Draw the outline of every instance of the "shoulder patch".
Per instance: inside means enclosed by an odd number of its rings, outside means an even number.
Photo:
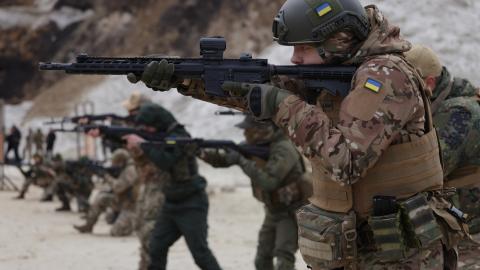
[[[370,78],[368,78],[364,85],[365,88],[374,92],[377,93],[381,90],[382,86],[382,82],[381,84],[380,82]]]

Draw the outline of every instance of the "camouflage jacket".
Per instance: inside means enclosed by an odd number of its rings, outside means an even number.
[[[122,209],[134,209],[137,197],[138,185],[138,176],[137,171],[132,161],[130,161],[117,178],[115,178],[108,174],[105,175],[105,179],[110,185],[114,194],[115,194],[119,204]]]
[[[458,97],[473,97],[478,95],[479,88],[475,88],[469,80],[465,79],[456,77],[452,78],[451,74],[445,66],[443,69],[439,79],[438,80],[437,85],[432,94],[431,101],[434,102],[440,98],[440,103],[444,101],[442,100]],[[445,98],[441,98],[445,94]]]
[[[33,136],[33,141],[37,146],[41,146],[44,142],[44,134],[41,132],[35,132]]]
[[[450,74],[445,67],[438,83],[433,93],[432,100],[434,102],[439,101],[438,106],[434,114],[434,122],[438,131],[444,166],[444,172],[447,177],[454,169],[471,165],[480,165],[480,160],[479,153],[480,147],[479,143],[480,135],[480,110],[478,94],[478,90],[468,80],[459,78],[451,78]]]
[[[243,158],[240,159],[239,165],[245,173],[250,177],[253,186],[257,186],[267,192],[272,192],[283,186],[289,182],[290,178],[295,178],[295,180],[299,180],[304,171],[301,156],[292,144],[281,131],[277,131],[270,145],[269,157],[265,164],[260,165],[254,160]]]
[[[269,148],[269,155],[268,160],[259,159],[254,157],[248,158],[241,156],[239,160],[238,164],[246,175],[250,177],[254,197],[261,201],[266,205],[268,209],[276,211],[284,211],[302,200],[302,190],[300,190],[300,182],[305,171],[302,158],[294,146],[288,139],[281,130],[277,130],[268,144]],[[222,168],[232,166],[227,161],[225,155],[220,155],[215,153],[211,154],[207,150],[204,154],[204,161],[218,168]],[[276,201],[280,197],[287,197],[292,198],[290,202]],[[294,183],[298,184],[294,187],[289,186]]]
[[[170,173],[161,170],[151,162],[139,147],[131,150],[130,153],[135,163],[138,174],[138,183],[139,187],[138,196],[136,204],[136,225],[139,229],[148,221],[153,222],[162,206],[164,200],[163,187],[166,182],[170,181],[171,177]]]
[[[274,135],[269,147],[269,157],[267,161],[243,158],[240,158],[239,165],[245,174],[250,177],[254,197],[263,202],[268,210],[272,212],[280,212],[287,211],[299,206],[304,198],[302,193],[301,186],[302,175],[305,171],[303,162],[301,156],[294,146],[288,139],[280,129]]]
[[[418,75],[413,68],[404,61],[401,53],[409,49],[410,45],[407,41],[400,39],[399,34],[400,30],[396,27],[390,26],[387,21],[375,7],[367,9],[372,27],[370,35],[352,59],[344,64],[360,64],[352,82],[352,88],[350,94],[340,102],[338,119],[331,119],[320,106],[312,106],[295,96],[290,96],[280,105],[274,121],[287,132],[296,145],[300,146],[307,158],[318,159],[327,172],[330,179],[348,185],[355,183],[364,176],[369,168],[373,167],[383,152],[392,144],[407,142],[424,134],[425,130],[425,111],[422,96],[420,91],[421,83]]]
[[[432,100],[438,104],[434,113],[434,121],[439,137],[439,141],[442,153],[444,169],[444,174],[448,180],[454,180],[457,176],[466,176],[460,170],[459,174],[455,173],[456,169],[480,166],[480,107],[479,103],[478,90],[467,80],[459,78],[452,78],[446,68],[444,68],[436,88],[433,92]],[[480,197],[480,189],[470,186],[466,186],[462,188],[457,188],[457,193],[453,200],[456,205],[470,216],[470,220],[468,222],[470,233],[475,234],[480,233],[480,208],[478,204]],[[472,170],[474,172],[479,170]]]

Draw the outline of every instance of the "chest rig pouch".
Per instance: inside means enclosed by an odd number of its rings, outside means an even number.
[[[357,255],[357,248],[356,241],[357,237],[356,228],[356,216],[353,211],[348,214],[336,213],[325,211],[311,204],[302,207],[297,212],[299,243],[299,248],[303,258],[310,267],[317,268],[325,268],[329,269],[343,267],[346,269],[354,268],[354,262]]]

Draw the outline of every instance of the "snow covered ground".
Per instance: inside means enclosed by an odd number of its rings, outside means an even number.
[[[137,259],[137,243],[134,238],[114,239],[107,237],[107,228],[103,223],[93,236],[77,235],[70,225],[80,222],[75,215],[52,213],[52,204],[40,204],[35,201],[39,196],[38,190],[30,195],[26,202],[11,201],[12,193],[0,193],[0,229],[0,269],[84,269],[87,261],[89,269],[134,269]],[[480,69],[480,54],[477,49],[480,42],[480,21],[477,16],[480,12],[480,1],[468,0],[381,0],[361,1],[365,4],[373,3],[379,6],[392,23],[400,26],[405,37],[413,42],[427,44],[436,50],[445,64],[456,75],[468,78],[477,85],[480,85],[480,77],[476,75]],[[238,168],[223,170],[215,170],[203,163],[201,170],[217,193],[212,198],[212,209],[210,216],[212,247],[225,269],[253,269],[252,264],[257,232],[261,220],[262,210],[251,196],[248,188],[238,188],[232,193],[217,192],[222,187],[247,186],[248,181]],[[125,77],[108,77],[84,95],[83,100],[93,101],[96,113],[114,112],[120,114],[126,113],[120,105],[135,89],[145,93],[174,113],[180,122],[185,124],[195,137],[231,139],[238,141],[242,139],[241,131],[233,127],[243,117],[235,116],[214,116],[214,112],[222,108],[178,95],[175,91],[164,93],[155,93],[139,84],[133,85],[127,82]],[[180,243],[171,250],[171,269],[195,269],[184,244]],[[266,49],[262,57],[268,57],[274,64],[288,64],[292,48],[273,45]],[[19,106],[6,106],[7,126],[20,122],[31,104],[24,104]],[[74,146],[71,142],[72,138],[59,137],[59,148],[61,152],[71,154]],[[45,119],[35,119],[22,126],[40,126]],[[298,269],[306,269],[300,263]]]

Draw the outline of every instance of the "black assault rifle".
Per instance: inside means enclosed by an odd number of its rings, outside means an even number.
[[[119,126],[94,125],[79,125],[71,129],[66,129],[62,128],[58,129],[52,129],[53,132],[76,132],[74,133],[82,132],[87,133],[88,131],[98,129],[101,135],[102,135],[108,140],[119,142],[124,142],[123,137],[130,134],[134,134],[139,136],[146,140],[151,141],[163,141],[167,134],[158,132],[157,133],[153,133],[138,129],[134,128]]]
[[[269,145],[258,145],[236,144],[235,142],[228,140],[209,140],[198,138],[172,137],[168,137],[161,141],[143,143],[150,146],[155,147],[181,146],[190,145],[194,145],[199,148],[206,148],[219,149],[224,148],[234,150],[246,157],[256,157],[264,160],[268,160],[269,156]]]
[[[226,115],[230,116],[239,115],[245,115],[243,116],[247,115],[246,113],[238,111],[228,110],[226,111],[217,111],[216,110],[215,115],[220,115],[224,116]]]
[[[313,103],[315,98],[323,89],[334,95],[347,96],[349,92],[352,78],[357,67],[351,66],[305,65],[270,65],[267,59],[253,59],[250,54],[242,54],[239,59],[224,59],[223,54],[226,49],[226,40],[222,37],[200,38],[200,58],[147,57],[92,57],[85,54],[77,55],[75,63],[39,63],[39,70],[62,70],[70,74],[126,75],[130,72],[140,76],[148,63],[164,59],[173,64],[175,68],[174,75],[176,79],[202,79],[205,83],[205,90],[207,95],[222,97],[229,96],[221,87],[224,81],[231,81],[249,83],[267,83],[271,81],[273,76],[283,75],[302,80],[307,90],[306,100]]]
[[[77,177],[79,174],[88,175],[97,175],[103,177],[108,174],[115,178],[118,178],[122,171],[122,168],[114,166],[108,167],[102,166],[103,162],[89,159],[87,158],[82,158],[78,160],[65,160],[65,173],[73,178],[78,182],[82,182],[84,179]]]
[[[94,161],[88,164],[85,164],[86,169],[90,170],[93,174],[103,177],[107,174],[115,178],[119,177],[122,171],[121,167],[112,166],[108,167],[105,167],[99,163]]]
[[[95,121],[104,121],[108,119],[116,120],[120,121],[129,122],[133,122],[134,118],[133,116],[121,116],[114,114],[100,114],[96,115],[92,114],[88,114],[84,115],[71,117],[64,117],[60,120],[53,120],[43,123],[48,125],[52,124],[73,123],[77,124],[81,121],[80,120],[84,119],[89,123]]]
[[[103,162],[86,158],[82,158],[78,160],[65,160],[65,168],[67,173],[72,174],[78,173],[81,170],[85,170],[92,174],[95,174],[101,176],[108,174],[116,178],[120,175],[122,168],[114,166],[108,167],[102,166]]]

